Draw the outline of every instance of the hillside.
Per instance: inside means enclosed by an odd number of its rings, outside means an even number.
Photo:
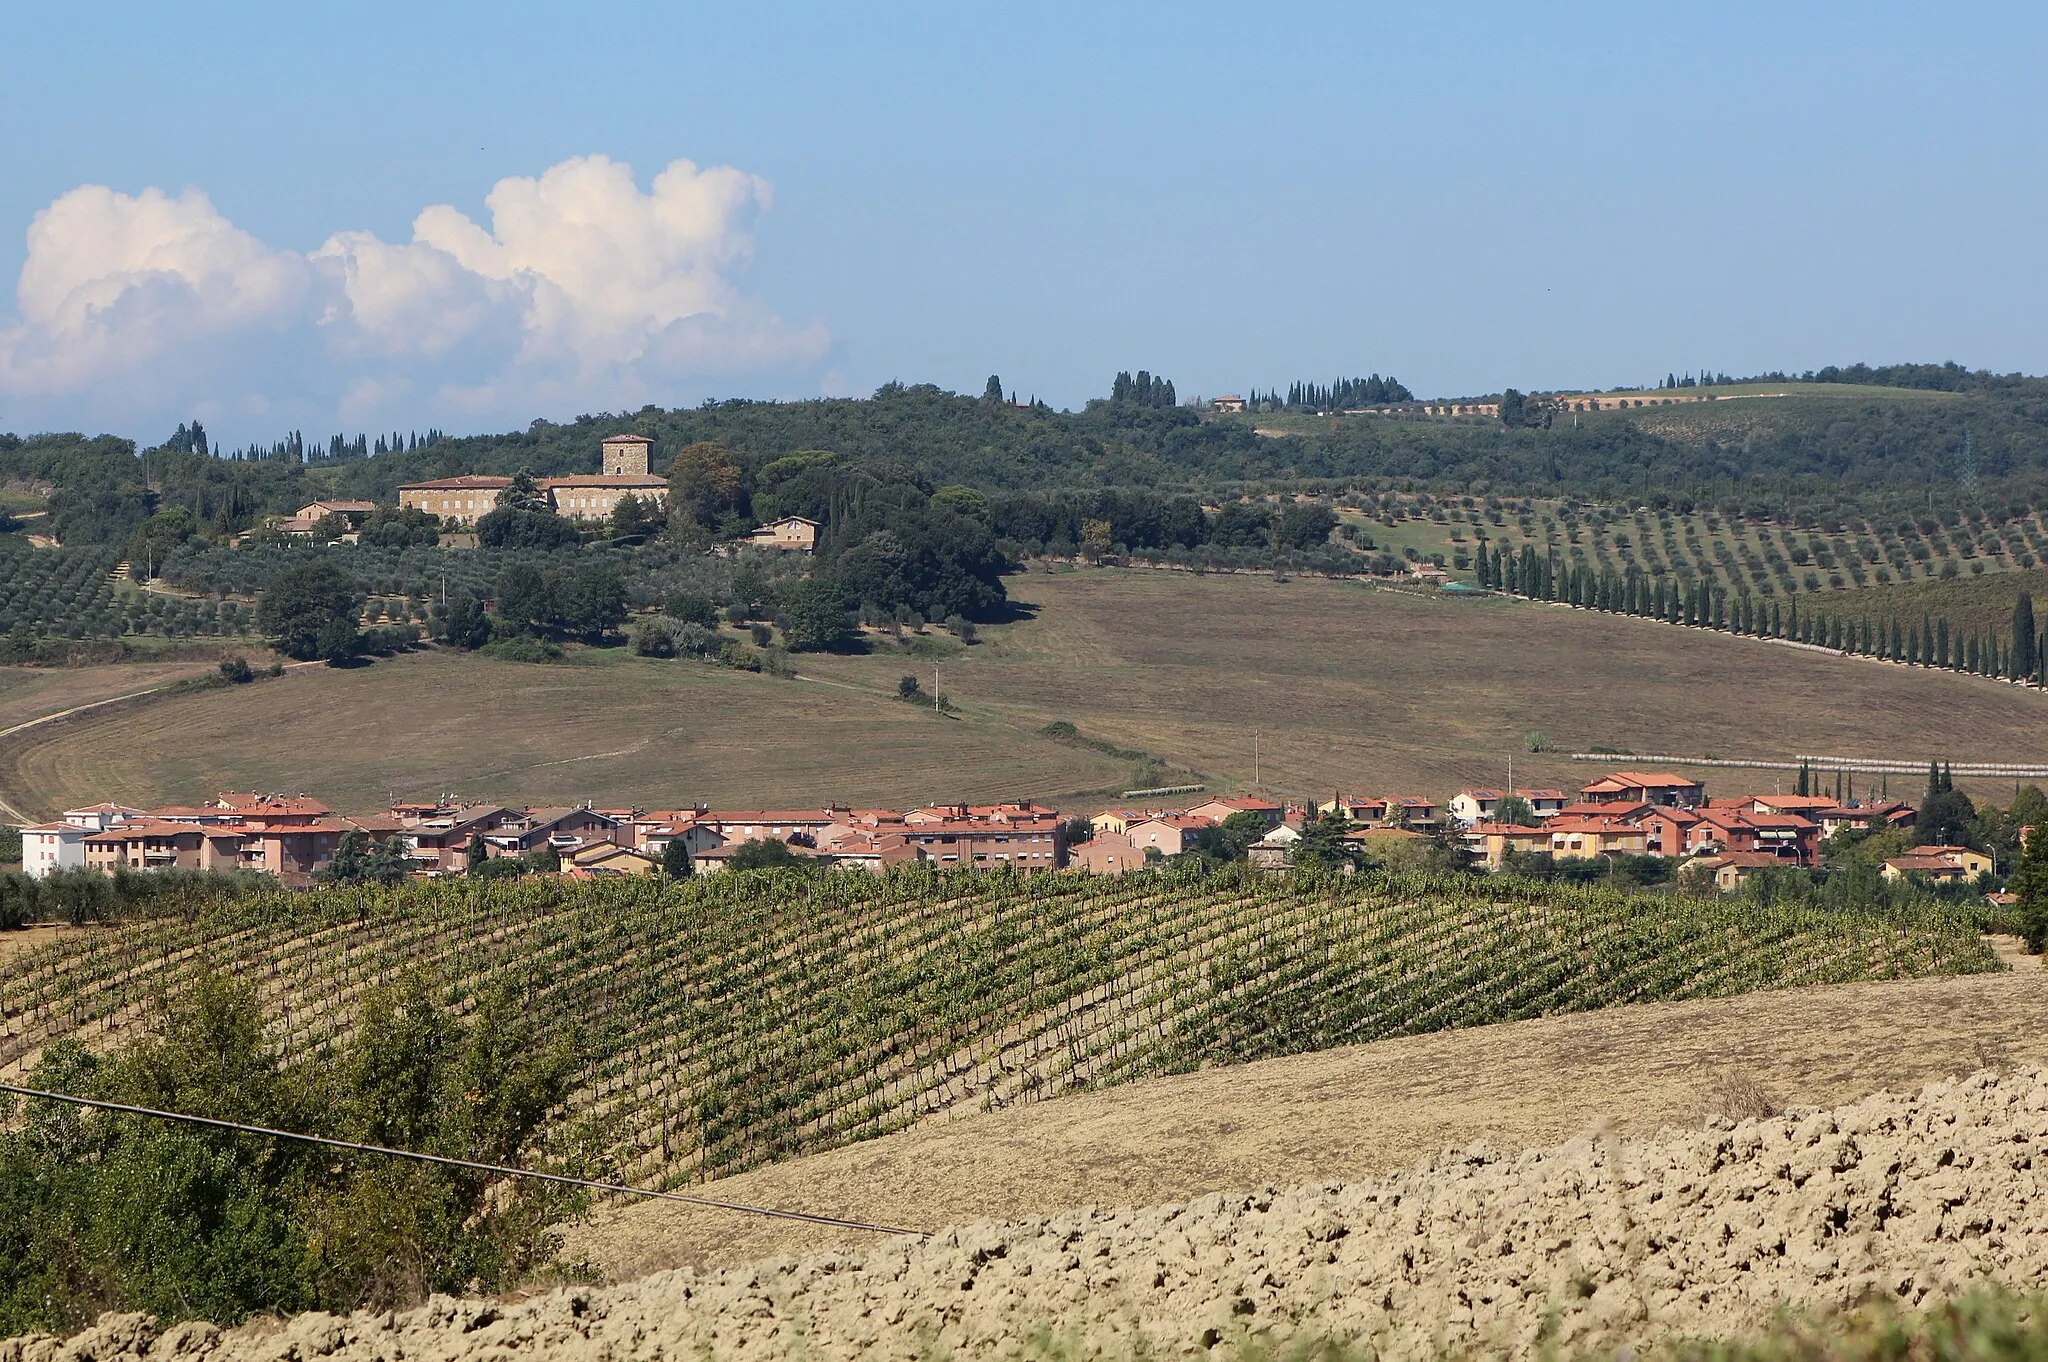
[[[441,652],[402,657],[351,670],[309,669],[278,683],[162,699],[37,730],[0,749],[0,799],[37,814],[112,796],[142,804],[191,801],[227,788],[306,789],[347,810],[378,810],[391,795],[611,804],[809,807],[829,799],[894,806],[961,797],[1022,797],[1087,806],[1130,786],[1134,761],[1039,735],[1054,720],[1073,722],[1084,737],[1200,772],[1212,787],[1251,784],[1296,798],[1337,789],[1434,794],[1504,780],[1512,757],[1518,784],[1581,785],[1589,770],[1557,753],[1594,748],[1792,761],[1798,752],[1998,762],[2048,739],[2048,699],[1971,677],[1840,658],[1636,618],[1502,600],[1427,599],[1341,581],[1090,569],[1012,578],[1012,595],[1031,609],[934,665],[879,636],[869,656],[797,655],[798,681],[604,651],[578,654],[578,665],[536,666]],[[963,717],[946,720],[893,698],[905,673],[948,693]],[[1719,793],[1770,785],[1762,774],[1711,776]]]
[[[455,1004],[512,987],[529,1022],[573,1040],[578,1066],[570,1113],[597,1114],[624,1177],[670,1187],[888,1133],[947,1109],[1021,1106],[1073,1089],[1368,1040],[1651,1000],[1707,997],[1804,984],[1997,970],[1997,961],[1965,919],[1942,911],[1832,912],[1691,899],[1646,901],[1603,891],[1467,878],[1137,874],[1119,878],[911,872],[787,882],[734,873],[699,880],[416,884],[399,891],[339,890],[310,897],[280,892],[110,931],[80,933],[0,962],[0,1070],[20,1071],[59,1038],[102,1044],[206,969],[250,977],[273,1010],[283,1054],[313,1057],[351,1028],[364,990],[419,969]]]
[[[163,1337],[142,1317],[109,1318],[65,1354],[111,1361],[203,1353],[226,1362],[313,1355],[358,1362],[401,1356],[474,1359],[705,1355],[741,1359],[1036,1355],[1271,1357],[1276,1350],[1401,1362],[1450,1356],[1627,1357],[1677,1339],[1722,1339],[1767,1329],[1788,1310],[1827,1314],[1875,1304],[1926,1310],[1988,1284],[2027,1289],[2048,1266],[2031,1168],[2048,1125],[2048,1075],[2025,1069],[1815,1110],[1627,1140],[1596,1132],[1555,1147],[1523,1151],[1455,1150],[1387,1177],[1276,1190],[1269,1186],[1143,1209],[1081,1209],[1005,1222],[983,1220],[929,1237],[709,1273],[669,1272],[615,1288],[574,1287],[522,1302],[434,1301],[414,1311],[308,1316],[225,1334],[207,1325],[176,1326]],[[2011,1308],[1985,1317],[2009,1327],[1930,1352],[1878,1312],[1869,1357],[2032,1356],[2042,1336],[2039,1318]],[[55,1354],[54,1342],[36,1341],[29,1358]],[[1767,1356],[1824,1356],[1795,1346]],[[1927,1341],[1954,1337],[1937,1324]]]
[[[1609,502],[1655,494],[1739,507],[1756,519],[1791,507],[1822,515],[1856,502],[1873,518],[1925,507],[1928,488],[1945,500],[2041,503],[2048,485],[2048,415],[2043,380],[1913,366],[1857,374],[1870,383],[1771,382],[1730,387],[1713,403],[1654,406],[1682,394],[1654,389],[1633,395],[1647,405],[1624,412],[1564,413],[1548,427],[1507,429],[1495,420],[1397,419],[1293,410],[1217,418],[1190,408],[1098,399],[1073,412],[974,399],[924,385],[888,384],[871,397],[782,403],[739,401],[535,422],[524,431],[407,442],[385,453],[341,434],[322,444],[282,443],[231,461],[200,452],[187,431],[140,459],[134,443],[109,437],[0,435],[0,482],[53,491],[49,521],[69,544],[124,544],[153,509],[184,508],[199,529],[225,534],[324,495],[390,500],[401,483],[462,473],[593,472],[602,437],[627,431],[652,436],[669,455],[699,440],[729,445],[750,477],[795,451],[822,450],[936,487],[954,482],[1005,493],[1111,488],[1194,490],[1335,480],[1446,491],[1573,497]]]
[[[1882,1088],[1903,1091],[1990,1065],[2048,1064],[2048,996],[2036,957],[2015,956],[2013,972],[1945,978],[1831,985],[1681,1002],[1634,1005],[1393,1039],[1138,1081],[1016,1108],[931,1121],[884,1138],[765,1167],[696,1188],[708,1196],[890,1224],[933,1226],[1054,1214],[1068,1207],[1154,1205],[1253,1185],[1281,1186],[1379,1176],[1448,1149],[1542,1147],[1594,1130],[1631,1137],[1695,1125],[1711,1110],[1751,1116],[1790,1106],[1831,1106]],[[714,1266],[874,1243],[872,1236],[650,1202],[612,1205],[569,1233],[569,1255],[588,1258],[615,1281],[677,1266]]]

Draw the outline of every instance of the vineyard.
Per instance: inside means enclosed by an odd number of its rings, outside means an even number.
[[[647,1186],[674,1186],[888,1132],[948,1109],[988,1109],[1156,1074],[1422,1032],[1609,1006],[1840,981],[1997,970],[1996,959],[1966,919],[1933,910],[1869,915],[1686,899],[1647,899],[1500,879],[1138,874],[1117,878],[907,872],[795,882],[732,874],[685,882],[419,884],[401,890],[271,894],[84,935],[12,957],[0,969],[0,1072],[20,1073],[57,1038],[116,1044],[162,994],[214,969],[256,982],[290,1063],[318,1059],[346,1032],[365,989],[420,969],[462,1007],[493,986],[515,987],[536,1017],[576,1038],[582,1069],[570,1113],[601,1117],[625,1176]]]

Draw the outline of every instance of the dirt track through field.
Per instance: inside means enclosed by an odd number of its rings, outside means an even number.
[[[1826,1105],[2008,1062],[2048,1065],[2048,982],[2035,959],[2013,955],[2019,967],[2005,974],[1846,985],[1610,1010],[1407,1038],[1151,1080],[1004,1111],[931,1121],[899,1134],[689,1189],[751,1204],[788,1206],[870,1222],[930,1227],[1053,1212],[1067,1206],[1156,1204],[1225,1189],[1369,1176],[1475,1140],[1506,1148],[1549,1144],[1596,1128],[1630,1135],[1697,1123],[1706,1109],[1768,1097],[1781,1104]],[[870,1238],[650,1203],[605,1213],[571,1232],[568,1246],[617,1281],[678,1265],[722,1264],[873,1242]]]

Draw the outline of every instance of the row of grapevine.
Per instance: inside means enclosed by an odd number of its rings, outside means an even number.
[[[1134,1077],[1405,1034],[1646,1000],[1706,996],[1813,982],[1992,969],[1996,962],[1968,922],[1936,912],[1848,914],[1681,898],[1648,901],[1602,891],[1460,876],[1335,879],[1171,872],[1115,878],[909,871],[879,877],[831,876],[806,883],[746,875],[584,884],[451,882],[262,897],[75,937],[0,966],[0,1067],[18,1072],[55,1038],[111,1040],[146,1019],[153,999],[209,970],[229,970],[256,983],[291,1062],[317,1062],[351,1026],[364,992],[414,970],[429,971],[459,1007],[491,988],[514,988],[534,1014],[576,1036],[585,1067],[565,1117],[600,1116],[631,1178],[671,1186],[897,1129],[940,1112],[1001,1106]]]

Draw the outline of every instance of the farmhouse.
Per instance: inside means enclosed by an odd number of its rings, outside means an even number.
[[[746,546],[766,550],[809,553],[815,550],[819,523],[800,516],[788,516],[763,525],[753,531],[745,542]]]
[[[330,516],[342,516],[352,528],[360,524],[364,518],[376,509],[375,502],[354,500],[327,500],[311,502],[300,508],[290,517],[277,518],[271,522],[271,528],[288,535],[310,535]]]

